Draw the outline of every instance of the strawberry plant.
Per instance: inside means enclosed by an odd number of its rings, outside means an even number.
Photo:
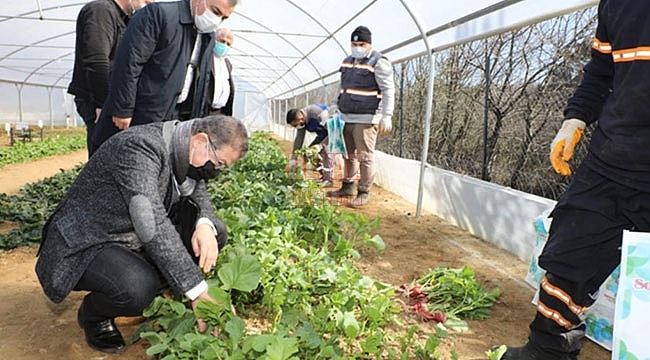
[[[205,333],[198,332],[193,314],[181,297],[157,297],[143,314],[149,319],[134,337],[148,340],[147,354],[159,359],[389,359],[445,359],[438,349],[450,321],[462,312],[446,311],[445,327],[436,327],[436,333],[421,334],[418,327],[412,327],[402,334],[397,314],[401,311],[393,287],[362,275],[352,262],[360,256],[358,246],[371,246],[382,252],[385,246],[381,237],[371,234],[380,220],[370,221],[358,213],[342,212],[322,196],[322,190],[309,181],[290,179],[283,170],[287,160],[275,143],[263,134],[257,133],[252,136],[249,155],[207,185],[217,212],[229,225],[230,243],[220,254],[218,266],[206,275],[212,296],[218,304],[200,302],[197,312],[212,327]],[[14,222],[20,226],[0,238],[0,247],[8,248],[40,242],[40,227],[80,171],[81,165],[75,169],[24,187],[19,197],[0,194],[0,220]],[[463,283],[473,272],[468,268],[422,278],[421,296],[433,286],[433,279],[449,288],[455,283]],[[482,299],[479,289],[467,286],[465,299]],[[462,303],[444,298],[430,301],[442,310],[446,301],[457,305]],[[214,327],[220,330],[218,336],[209,335]],[[486,308],[475,313],[487,317]],[[451,359],[459,358],[452,350]]]
[[[198,333],[195,327],[187,328],[188,315],[182,304],[167,300],[156,300],[146,314],[151,320],[149,328],[141,335],[152,344],[147,352],[160,358],[297,359],[364,359],[373,358],[406,359],[418,352],[422,358],[433,358],[439,341],[432,340],[420,345],[413,337],[415,333],[401,334],[386,329],[394,328],[400,308],[395,300],[393,287],[376,281],[361,274],[352,261],[360,256],[355,248],[360,245],[373,246],[382,251],[384,245],[380,237],[369,235],[379,221],[369,221],[358,214],[341,212],[322,198],[312,182],[290,179],[283,170],[287,160],[275,144],[259,134],[254,134],[249,145],[249,154],[228,171],[222,172],[216,180],[209,183],[208,188],[218,213],[229,225],[230,241],[219,257],[218,269],[228,268],[232,270],[230,277],[241,278],[238,272],[252,266],[229,266],[242,257],[253,257],[260,268],[259,281],[245,288],[231,289],[220,269],[208,274],[212,292],[219,290],[220,305],[202,307],[201,315],[221,330],[218,337]],[[297,187],[303,189],[304,199],[312,206],[295,206],[294,198],[287,195]],[[233,303],[236,313],[225,310]],[[430,339],[437,339],[440,334],[429,334]]]
[[[44,222],[54,209],[81,170],[82,164],[71,170],[61,170],[58,174],[34,183],[29,184],[21,188],[19,195],[0,194],[0,222],[16,223],[16,227],[5,234],[0,234],[0,249],[10,249],[20,246],[30,246],[40,243],[41,235],[41,228]]]
[[[17,142],[11,147],[0,148],[0,167],[10,164],[48,157],[54,155],[63,154],[86,148],[86,136],[62,136],[64,137],[47,138],[37,142]]]

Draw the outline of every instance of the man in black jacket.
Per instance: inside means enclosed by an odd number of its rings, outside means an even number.
[[[90,156],[91,137],[108,92],[110,72],[116,49],[127,25],[129,17],[137,10],[154,1],[155,0],[95,0],[83,6],[77,17],[76,26],[75,59],[72,79],[67,92],[75,96],[75,105],[87,128],[87,145]]]
[[[186,295],[194,310],[200,299],[211,300],[202,271],[208,272],[216,263],[219,251],[227,242],[227,230],[223,221],[216,216],[206,188],[206,182],[244,156],[248,149],[247,131],[242,123],[234,118],[218,115],[183,122],[173,121],[137,126],[111,137],[89,160],[45,224],[36,267],[36,273],[46,295],[54,302],[60,302],[72,291],[88,291],[79,309],[77,319],[84,330],[88,345],[97,350],[112,353],[124,352],[126,345],[114,322],[115,317],[140,315],[162,288],[169,287],[176,293]],[[191,198],[195,215],[188,225],[190,237],[184,239],[170,215],[179,203]],[[199,319],[199,329],[204,332],[206,324]]]
[[[650,109],[647,104],[650,100],[650,64],[646,51],[650,43],[650,19],[645,15],[650,13],[650,2],[643,0],[601,0],[598,7],[598,23],[591,51],[591,60],[585,65],[582,79],[564,110],[564,122],[551,144],[550,161],[556,172],[565,176],[573,174],[568,163],[587,123],[595,126],[587,155],[576,171],[571,183],[559,199],[551,214],[552,219],[548,240],[538,260],[539,264],[547,273],[540,283],[536,317],[531,321],[528,342],[522,347],[508,347],[501,360],[576,360],[585,334],[585,312],[594,302],[600,286],[620,263],[623,230],[650,232],[650,123]]]
[[[175,2],[159,2],[149,5],[139,12],[131,19],[116,53],[113,73],[111,77],[109,93],[93,136],[93,145],[96,149],[111,135],[130,126],[175,119],[187,119],[203,116],[207,71],[214,45],[212,33],[216,31],[222,20],[227,18],[233,12],[238,0],[182,0]]]

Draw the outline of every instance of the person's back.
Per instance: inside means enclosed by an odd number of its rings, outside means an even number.
[[[83,6],[78,15],[76,23],[75,57],[72,78],[67,92],[75,96],[75,105],[87,128],[87,145],[90,155],[91,151],[91,139],[99,113],[103,107],[108,93],[110,73],[112,67],[116,49],[121,39],[128,22],[129,16],[152,0],[95,0]]]
[[[205,87],[195,85],[206,82],[201,77],[208,75],[206,69],[212,50],[214,40],[210,34],[222,20],[232,13],[237,0],[182,0],[175,2],[163,2],[155,3],[138,12],[131,20],[118,47],[105,110],[101,113],[96,131],[93,135],[93,145],[96,149],[110,136],[133,125],[179,119],[182,111],[189,109],[190,114],[189,118],[203,115],[201,111],[205,95]],[[222,14],[217,15],[213,12],[217,3]]]

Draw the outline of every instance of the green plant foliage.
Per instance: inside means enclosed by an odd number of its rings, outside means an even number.
[[[217,337],[199,333],[195,327],[191,333],[171,335],[171,329],[160,324],[181,324],[185,314],[169,310],[171,302],[156,300],[147,313],[155,330],[141,334],[152,343],[149,351],[161,358],[190,359],[330,359],[411,358],[417,350],[423,359],[433,359],[439,341],[418,344],[412,332],[406,348],[399,347],[401,335],[387,331],[388,325],[396,324],[400,308],[395,300],[393,288],[362,275],[351,261],[359,257],[357,246],[369,246],[381,251],[386,247],[379,236],[370,234],[380,221],[369,221],[360,215],[341,211],[322,197],[322,190],[309,181],[290,179],[284,171],[287,159],[274,142],[264,133],[254,133],[251,138],[248,155],[228,171],[222,172],[216,180],[209,182],[208,188],[218,215],[225,220],[229,228],[229,244],[219,256],[218,270],[208,274],[211,293],[218,304],[200,303],[199,316],[221,330]],[[265,325],[252,333],[246,324],[252,319]],[[229,310],[233,303],[237,314]],[[431,334],[431,338],[438,338],[440,334]]]
[[[61,136],[63,137],[46,138],[41,141],[33,142],[17,142],[11,147],[6,147],[0,148],[0,167],[10,164],[43,158],[54,155],[63,154],[86,148],[86,136]]]
[[[309,181],[294,181],[283,171],[287,160],[273,140],[263,133],[254,133],[251,138],[249,154],[230,170],[222,172],[217,179],[208,183],[208,190],[218,214],[228,224],[230,241],[219,256],[217,267],[208,274],[209,293],[216,303],[199,301],[196,314],[208,322],[210,328],[204,333],[198,332],[195,316],[182,297],[157,297],[143,314],[149,319],[134,335],[133,340],[144,339],[150,344],[146,354],[159,359],[444,359],[437,348],[446,333],[442,327],[433,334],[417,334],[420,330],[415,326],[405,333],[388,329],[400,329],[397,314],[402,310],[395,299],[393,287],[362,275],[352,261],[359,257],[358,246],[368,246],[383,252],[385,246],[380,236],[371,234],[380,219],[370,221],[359,214],[341,211],[322,196],[322,190]],[[6,248],[37,243],[40,239],[40,228],[81,170],[80,165],[72,171],[63,171],[55,176],[24,187],[20,196],[0,195],[0,221],[16,222],[20,227],[0,238],[0,246]],[[215,328],[219,329],[219,336],[210,335]],[[451,358],[458,358],[452,351]]]
[[[71,170],[62,170],[56,175],[25,186],[21,189],[19,195],[0,194],[0,223],[4,222],[15,223],[16,227],[5,234],[0,234],[0,249],[10,249],[20,246],[30,246],[40,243],[41,235],[41,228],[44,222],[52,212],[81,170],[82,164]]]
[[[442,311],[449,319],[444,326],[452,325],[462,327],[463,323],[454,323],[453,319],[485,319],[489,317],[491,307],[500,295],[500,290],[496,288],[490,291],[486,291],[480,282],[476,281],[474,272],[468,265],[458,269],[451,269],[444,267],[437,267],[414,281],[420,285],[420,291],[427,296],[427,310],[432,313],[436,311]]]

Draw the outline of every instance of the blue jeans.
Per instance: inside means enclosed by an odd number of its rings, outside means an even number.
[[[91,262],[74,289],[90,291],[85,297],[78,313],[78,319],[82,324],[107,320],[120,316],[138,316],[167,285],[158,269],[141,254],[120,246],[115,245],[104,248]]]

